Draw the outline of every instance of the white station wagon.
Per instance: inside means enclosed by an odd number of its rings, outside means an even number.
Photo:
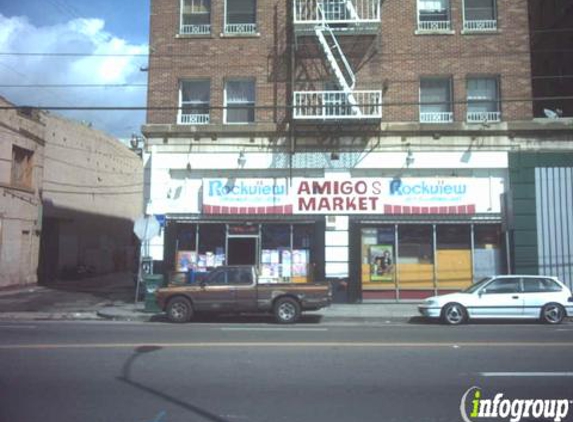
[[[573,316],[573,298],[570,289],[555,277],[531,275],[502,275],[484,278],[461,292],[431,297],[426,299],[418,308],[421,315],[432,318],[440,318],[447,324],[455,325],[463,323],[470,319],[487,319],[500,318],[523,319],[538,319],[549,324],[560,324],[564,318]]]

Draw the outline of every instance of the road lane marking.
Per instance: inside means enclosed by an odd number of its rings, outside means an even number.
[[[272,328],[258,327],[221,327],[220,330],[223,331],[260,331],[283,332],[323,332],[330,330],[327,328],[305,328],[283,327],[282,328],[276,327]]]
[[[151,343],[87,343],[65,344],[10,344],[0,345],[0,350],[33,349],[43,350],[56,349],[114,349],[147,347],[170,348],[253,348],[261,347],[274,348],[300,348],[304,347],[315,348],[337,347],[342,348],[450,348],[454,345],[461,347],[485,347],[489,348],[496,347],[500,348],[507,347],[573,347],[573,342],[557,342],[549,343],[545,342],[535,343],[531,342],[503,343],[480,342],[456,343],[407,343],[401,342],[397,343],[383,342],[204,342],[182,343]]]
[[[489,373],[485,372],[480,374],[481,376],[486,377],[546,377],[573,377],[573,372],[493,372]]]

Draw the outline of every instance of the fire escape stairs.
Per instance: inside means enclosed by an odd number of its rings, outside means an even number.
[[[322,10],[322,23],[315,28],[315,32],[322,50],[326,57],[328,66],[335,76],[338,87],[342,90],[354,116],[360,117],[362,112],[354,95],[354,88],[356,81],[356,77],[331,27],[327,24],[324,12]],[[359,19],[351,0],[346,2],[347,12],[355,19]]]

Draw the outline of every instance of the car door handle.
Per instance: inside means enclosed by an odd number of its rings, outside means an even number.
[[[519,299],[519,296],[512,296],[512,299]]]

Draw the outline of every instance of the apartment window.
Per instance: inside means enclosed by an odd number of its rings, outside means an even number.
[[[181,13],[180,34],[209,34],[211,30],[210,20],[211,0],[181,0]]]
[[[33,151],[32,151],[13,145],[12,150],[11,186],[29,189],[33,189]]]
[[[256,0],[226,0],[225,9],[226,18],[225,23],[225,28],[224,32],[228,34],[254,34],[257,32],[256,17]]]
[[[210,80],[189,80],[187,81],[182,81],[180,87],[180,108],[178,122],[180,124],[193,124],[198,125],[210,123]]]
[[[474,31],[478,32],[487,31],[493,31],[497,30],[497,21],[496,0],[464,0],[464,7],[463,11],[464,19],[464,31]]]
[[[449,0],[418,0],[418,31],[430,32],[451,31],[450,7]]]
[[[471,123],[496,122],[500,121],[501,117],[500,108],[499,87],[498,78],[494,77],[478,77],[474,78],[468,78],[467,83],[467,121]]]
[[[225,89],[225,123],[250,123],[255,121],[255,84],[254,80],[230,80],[226,82]]]
[[[451,78],[423,78],[420,82],[420,122],[425,123],[448,123],[453,121],[452,102]]]

